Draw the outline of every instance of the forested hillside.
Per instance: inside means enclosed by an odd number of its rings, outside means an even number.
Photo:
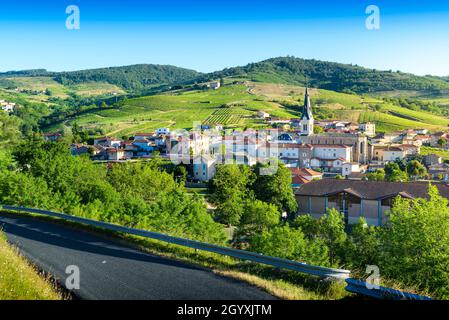
[[[307,80],[310,86],[322,89],[344,92],[367,93],[395,90],[432,91],[449,90],[449,83],[437,77],[423,77],[405,73],[393,71],[380,71],[373,69],[364,68],[359,66],[314,60],[308,60],[292,57],[280,57],[266,60],[261,62],[249,64],[243,67],[239,67],[231,68],[205,75],[201,78],[204,80],[214,79],[224,77],[239,77],[258,82],[291,84],[300,85],[305,85]]]
[[[70,72],[57,73],[54,78],[58,82],[65,85],[85,83],[88,82],[104,82],[116,85],[129,90],[138,89],[142,89],[149,86],[156,85],[172,84],[183,83],[191,81],[199,75],[196,71],[165,65],[132,65],[134,66],[116,67]]]
[[[278,57],[255,63],[251,63],[245,66],[234,67],[206,74],[202,74],[196,71],[168,65],[162,65],[144,64],[128,66],[93,69],[69,72],[49,72],[44,69],[29,70],[0,73],[0,80],[5,87],[9,78],[16,77],[51,77],[62,85],[73,85],[97,82],[106,83],[118,86],[128,91],[144,90],[156,86],[170,86],[205,82],[230,77],[246,80],[268,83],[278,83],[303,86],[308,82],[310,86],[318,88],[342,92],[352,92],[360,94],[390,91],[404,91],[423,92],[434,95],[449,91],[449,77],[443,77],[427,76],[423,77],[397,71],[381,71],[353,65],[291,57]]]
[[[17,71],[11,71],[0,74],[0,83],[5,87],[15,87],[13,78],[22,77],[50,77],[54,80],[63,85],[75,85],[95,82],[115,85],[128,90],[139,90],[155,86],[190,83],[201,74],[192,70],[166,65],[139,64],[138,65],[93,69],[69,72],[49,72],[44,69]]]

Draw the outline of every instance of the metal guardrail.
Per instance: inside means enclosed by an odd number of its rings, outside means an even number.
[[[303,263],[242,250],[234,249],[202,242],[192,240],[139,229],[130,228],[113,224],[45,210],[4,205],[0,208],[7,211],[24,212],[49,216],[100,228],[107,230],[140,236],[182,246],[215,253],[235,258],[254,262],[271,266],[278,268],[290,270],[315,276],[326,278],[344,279],[347,284],[345,289],[349,292],[358,294],[377,299],[404,300],[432,300],[431,298],[384,287],[380,287],[377,289],[370,289],[366,282],[359,280],[350,278],[350,270],[336,269],[310,265]]]
[[[349,278],[345,280],[347,284],[345,289],[349,292],[359,294],[370,297],[375,299],[384,300],[432,300],[432,298],[415,294],[404,292],[398,290],[380,286],[376,288],[369,289],[369,287],[367,283],[363,281],[355,279]]]
[[[278,268],[291,270],[307,274],[325,278],[348,279],[350,274],[350,270],[336,269],[310,265],[295,261],[268,256],[262,254],[220,246],[201,242],[178,237],[169,236],[164,234],[138,229],[130,228],[109,223],[54,212],[45,210],[3,205],[2,208],[7,211],[24,212],[49,216],[100,228],[112,231],[135,235],[195,249],[205,251],[211,252],[235,258],[254,262],[271,266]]]

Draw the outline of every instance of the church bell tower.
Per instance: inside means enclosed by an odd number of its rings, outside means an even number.
[[[314,130],[314,120],[312,112],[312,108],[310,100],[309,92],[308,91],[308,87],[306,87],[305,93],[304,104],[301,118],[300,119],[300,127],[301,135],[305,136],[309,136],[313,134]]]

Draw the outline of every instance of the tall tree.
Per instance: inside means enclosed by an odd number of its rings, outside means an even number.
[[[397,280],[404,284],[435,292],[438,297],[449,298],[449,214],[448,199],[439,195],[438,189],[434,186],[429,186],[429,199],[409,199],[397,198],[389,214],[387,223],[381,231],[381,269],[386,276]]]
[[[254,179],[254,177],[250,169],[246,166],[240,165],[230,164],[228,165],[221,165],[217,166],[215,177],[210,182],[209,186],[211,193],[210,200],[217,205],[226,201],[232,196],[242,200],[249,196],[249,187]]]
[[[398,164],[394,162],[390,162],[385,165],[385,170],[384,168],[385,174],[385,180],[391,182],[404,182],[408,181],[408,178],[407,173],[401,170],[399,165]]]
[[[425,167],[418,161],[416,160],[411,160],[406,166],[406,170],[410,178],[415,179],[415,180],[418,179],[425,178],[427,175],[427,171]]]
[[[295,197],[293,193],[291,172],[284,164],[280,163],[274,173],[270,174],[262,174],[261,168],[267,168],[268,165],[259,163],[252,168],[256,176],[256,178],[252,186],[255,194],[256,198],[265,202],[273,204],[277,206],[279,211],[283,212],[292,213],[296,212],[298,207]]]
[[[239,226],[237,233],[239,237],[245,237],[245,238],[253,236],[271,228],[279,224],[281,215],[276,206],[271,204],[266,203],[260,200],[248,199],[243,207],[244,207]]]

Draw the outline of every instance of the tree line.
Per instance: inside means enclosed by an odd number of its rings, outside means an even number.
[[[259,165],[250,168],[246,166],[226,165],[218,168],[216,177],[210,184],[211,193],[210,200],[217,206],[216,219],[235,228],[232,240],[233,246],[260,253],[322,266],[346,268],[363,278],[368,276],[365,272],[368,265],[378,266],[382,277],[388,285],[398,286],[402,288],[413,288],[422,293],[427,293],[439,298],[449,298],[449,214],[448,199],[441,197],[436,187],[429,185],[429,198],[412,200],[399,198],[395,199],[391,212],[387,213],[388,219],[385,225],[381,227],[368,226],[365,219],[361,217],[357,224],[351,226],[345,225],[343,214],[334,209],[329,210],[322,218],[316,219],[308,215],[291,214],[298,208],[292,203],[291,178],[287,169],[281,165],[277,173],[272,176],[263,176],[258,174]],[[291,213],[287,219],[281,219],[282,211]],[[399,166],[396,162],[393,167]]]
[[[434,186],[429,186],[429,198],[412,200],[399,198],[395,200],[385,226],[381,227],[368,226],[363,218],[354,226],[345,225],[343,215],[335,210],[331,210],[319,220],[307,215],[296,215],[297,205],[291,187],[291,174],[281,163],[274,175],[263,175],[260,170],[265,167],[260,164],[252,167],[232,165],[218,166],[216,177],[211,183],[209,200],[216,208],[213,212],[209,212],[202,197],[188,194],[184,187],[185,171],[169,166],[157,157],[147,162],[114,164],[109,166],[94,163],[86,156],[73,157],[70,153],[69,142],[45,142],[38,136],[21,141],[18,127],[20,123],[11,117],[0,114],[0,138],[7,143],[0,146],[0,203],[60,211],[70,214],[164,233],[222,245],[226,245],[316,265],[346,268],[363,276],[367,265],[379,266],[382,278],[403,287],[410,287],[438,298],[449,298],[449,214],[448,199],[441,197]],[[233,230],[232,239],[228,239],[225,228],[230,226]]]

